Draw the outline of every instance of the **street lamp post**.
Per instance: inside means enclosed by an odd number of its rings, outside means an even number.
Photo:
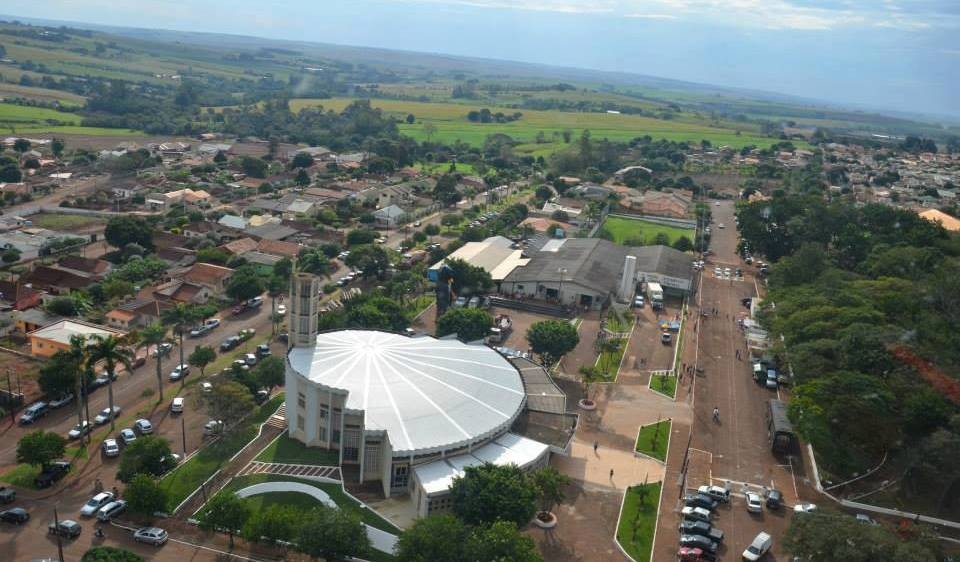
[[[562,303],[562,287],[564,276],[567,272],[567,268],[561,267],[557,269],[560,276],[560,281],[558,291],[558,299],[561,305]]]

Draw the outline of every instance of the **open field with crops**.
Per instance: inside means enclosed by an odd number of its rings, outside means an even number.
[[[85,97],[68,92],[37,87],[22,86],[16,84],[0,83],[0,99],[22,98],[32,100],[50,103],[59,103],[64,106],[82,106],[85,101]]]
[[[19,134],[36,133],[43,133],[69,135],[102,136],[133,136],[142,135],[142,132],[122,129],[80,126],[82,117],[78,114],[43,108],[0,103],[0,127],[7,132]]]
[[[765,147],[779,141],[775,139],[744,133],[738,136],[735,131],[694,124],[650,118],[636,115],[525,110],[519,120],[508,123],[472,123],[466,118],[469,111],[489,107],[493,112],[502,111],[509,114],[517,110],[485,106],[481,104],[431,103],[373,99],[372,105],[400,118],[413,114],[417,121],[412,124],[401,123],[400,131],[420,141],[426,140],[429,132],[425,126],[428,122],[437,128],[431,139],[447,142],[461,141],[480,146],[488,135],[502,133],[524,143],[534,143],[539,133],[543,133],[544,149],[552,152],[562,147],[562,133],[570,130],[575,138],[583,130],[589,129],[593,138],[626,141],[646,135],[677,141],[697,141],[708,139],[715,145],[728,145],[736,147],[751,145]],[[352,102],[352,98],[333,98],[321,100],[297,99],[290,101],[292,110],[318,106],[339,111]]]

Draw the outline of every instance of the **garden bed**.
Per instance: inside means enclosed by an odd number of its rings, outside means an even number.
[[[672,399],[676,397],[677,378],[671,374],[660,375],[656,374],[651,374],[649,382],[649,388],[653,391],[664,395]]]
[[[667,419],[647,426],[643,426],[639,429],[637,439],[635,445],[635,451],[649,457],[653,458],[662,462],[666,461],[672,424],[671,420]]]
[[[657,482],[643,485],[633,486],[627,489],[625,493],[618,524],[616,538],[617,542],[627,555],[637,562],[647,562],[651,561],[653,543],[656,527],[658,508],[662,484]]]

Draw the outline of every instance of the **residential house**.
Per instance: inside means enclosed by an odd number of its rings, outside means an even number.
[[[28,284],[35,289],[43,290],[52,295],[67,295],[75,290],[84,289],[96,282],[92,278],[68,271],[42,265],[21,276],[19,281],[24,284]]]
[[[275,240],[283,240],[291,237],[299,233],[296,229],[277,223],[269,223],[246,229],[246,233],[257,238]]]
[[[0,281],[0,302],[10,306],[15,310],[25,310],[40,305],[42,300],[42,292],[35,289],[19,281]]]
[[[376,226],[394,228],[408,213],[396,205],[391,205],[373,212]]]
[[[208,288],[215,295],[222,295],[226,288],[227,281],[232,275],[234,270],[230,268],[207,263],[196,263],[182,275],[181,279],[185,282],[190,283]]]
[[[242,257],[246,260],[248,264],[252,265],[260,275],[268,276],[273,272],[273,268],[275,264],[283,259],[282,257],[257,251],[249,251],[251,252],[244,253]]]
[[[74,320],[66,319],[33,331],[27,334],[31,344],[31,354],[36,357],[50,357],[59,351],[69,351],[71,344],[70,340],[74,336],[80,336],[87,340],[97,337],[121,337],[127,334],[123,331],[105,326]]]
[[[648,215],[682,219],[688,217],[688,210],[691,199],[681,193],[675,192],[661,192],[649,191],[645,193],[643,204],[641,208],[643,214]]]
[[[606,200],[613,192],[610,187],[588,182],[579,185],[571,189],[570,192],[579,196],[585,199],[599,201]]]
[[[188,304],[204,304],[213,296],[213,292],[207,287],[192,283],[185,282],[181,279],[175,279],[145,290],[148,292],[147,296],[163,303],[175,304],[179,303]],[[143,291],[140,296],[144,296]]]
[[[215,156],[220,152],[222,152],[226,154],[231,152],[233,145],[224,143],[201,143],[197,149],[197,152],[202,156],[211,158]]]
[[[146,201],[147,207],[152,210],[168,211],[173,208],[181,205],[188,210],[201,210],[211,207],[212,197],[206,190],[195,190],[188,188],[178,190],[161,194],[153,194],[148,197]]]
[[[248,252],[256,250],[258,242],[248,237],[244,237],[219,246],[219,248],[234,256],[238,256]]]
[[[296,258],[303,246],[293,242],[276,240],[261,239],[255,250],[263,253],[290,259]]]
[[[107,324],[111,327],[128,331],[133,329],[150,325],[161,321],[163,313],[166,309],[170,308],[172,304],[154,299],[129,298],[106,314]]]
[[[98,281],[103,279],[113,268],[113,264],[105,260],[99,259],[89,258],[73,255],[68,255],[61,258],[54,267],[71,273],[75,273],[88,278]]]
[[[249,220],[244,217],[235,215],[228,215],[223,216],[218,220],[218,224],[222,226],[239,230],[244,230],[248,225]]]
[[[16,319],[15,324],[17,332],[25,335],[36,330],[63,320],[60,316],[46,312],[42,307],[37,307],[19,311],[15,316]]]

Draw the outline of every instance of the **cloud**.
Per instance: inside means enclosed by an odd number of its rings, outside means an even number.
[[[894,0],[758,0],[538,0],[534,1],[482,0],[388,0],[395,2],[409,2],[466,6],[478,8],[501,9],[580,14],[603,14],[634,19],[663,20],[682,20],[753,28],[825,31],[848,27],[897,29],[907,31],[917,31],[934,27],[960,27],[960,4],[947,0],[912,0],[905,2]]]

